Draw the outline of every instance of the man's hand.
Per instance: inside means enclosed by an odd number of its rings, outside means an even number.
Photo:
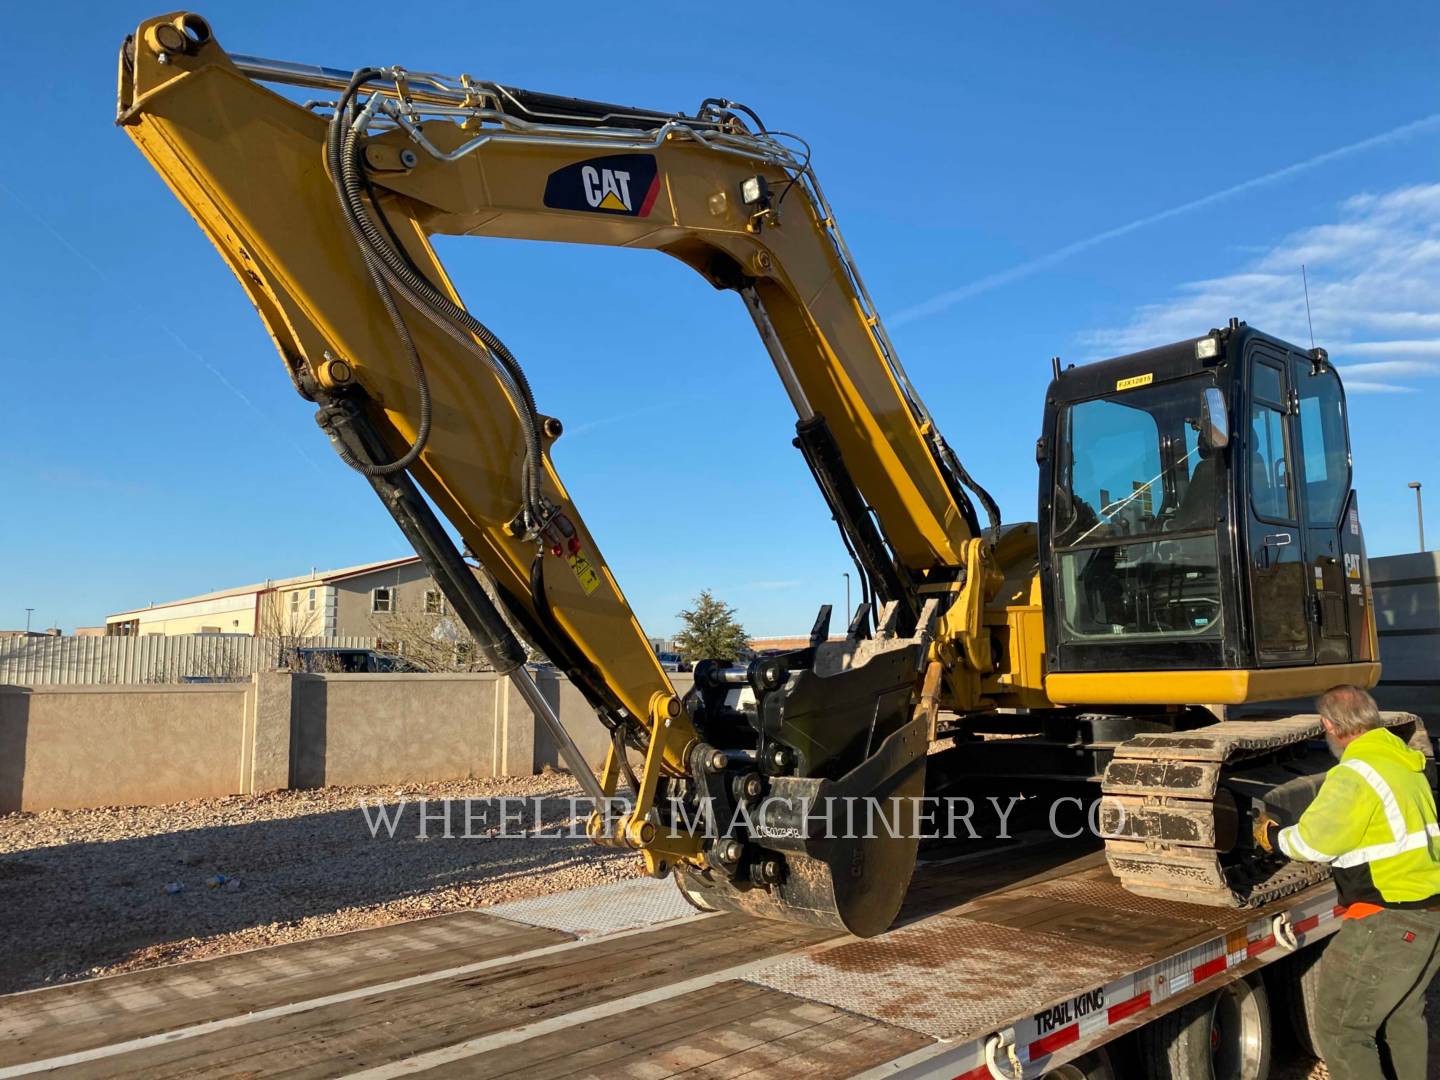
[[[1254,819],[1253,826],[1253,836],[1256,846],[1266,852],[1274,852],[1278,833],[1282,826],[1275,818],[1271,817],[1268,808],[1262,804]]]

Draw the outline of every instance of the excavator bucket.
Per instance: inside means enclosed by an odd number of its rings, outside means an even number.
[[[771,888],[737,885],[721,877],[707,877],[687,867],[676,871],[677,884],[692,904],[705,911],[728,910],[768,918],[795,921],[842,930],[863,938],[883,933],[893,923],[907,891],[916,860],[919,837],[914,809],[923,793],[925,772],[923,757],[913,762],[888,793],[875,796],[871,804],[884,810],[874,815],[875,832],[864,833],[864,819],[856,822],[858,834],[815,839],[806,849],[788,855],[786,875]],[[843,829],[843,819],[834,823]]]
[[[708,846],[705,865],[683,864],[675,871],[681,891],[704,910],[729,910],[835,928],[861,936],[880,934],[893,922],[908,887],[918,849],[931,715],[915,704],[933,605],[927,608],[920,627],[911,637],[895,634],[892,604],[876,637],[829,642],[818,632],[810,648],[755,661],[742,671],[702,662],[687,704],[704,741],[690,755],[693,793],[708,801],[708,820],[720,830]],[[758,733],[758,750],[735,746]]]

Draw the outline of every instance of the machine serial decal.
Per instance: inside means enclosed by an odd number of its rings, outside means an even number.
[[[1147,373],[1142,375],[1117,380],[1116,387],[1116,391],[1122,391],[1152,384],[1154,377],[1153,373]]]
[[[569,565],[587,596],[593,593],[599,584],[599,576],[595,569],[582,554],[577,552],[567,560]]]
[[[659,190],[659,177],[656,158],[645,154],[625,154],[595,158],[569,165],[548,176],[543,202],[547,208],[593,212],[645,218],[650,212]]]

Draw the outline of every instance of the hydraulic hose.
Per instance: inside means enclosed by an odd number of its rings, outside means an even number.
[[[405,349],[407,361],[416,385],[420,400],[420,414],[415,438],[410,447],[399,457],[388,463],[374,464],[362,461],[355,457],[340,440],[331,440],[338,454],[346,465],[367,476],[387,476],[403,471],[416,461],[428,442],[432,421],[432,398],[425,369],[417,348],[390,289],[375,264],[374,260],[362,245],[361,253],[385,309]],[[361,84],[360,73],[356,73],[355,87]]]
[[[475,352],[494,369],[519,413],[527,449],[522,478],[523,502],[533,525],[543,520],[539,468],[541,458],[538,420],[531,388],[521,366],[496,334],[416,272],[404,255],[389,242],[371,218],[364,204],[358,149],[359,132],[354,128],[353,101],[361,86],[380,75],[375,68],[358,70],[338,104],[327,134],[327,149],[337,192],[346,221],[373,274],[378,274],[393,288],[413,303],[430,321],[468,350]]]
[[[952,449],[937,434],[936,441],[942,449],[942,458],[961,483],[975,494],[985,510],[992,532],[992,543],[998,542],[1001,528],[1001,513],[998,505],[988,491],[976,482],[961,463]]]

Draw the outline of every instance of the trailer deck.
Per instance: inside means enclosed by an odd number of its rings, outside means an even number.
[[[1036,1075],[1285,954],[1288,942],[1309,943],[1338,926],[1333,888],[1325,884],[1253,911],[1202,908],[1128,894],[1110,876],[1101,853],[1053,842],[1022,844],[921,866],[896,929],[865,941],[828,931],[692,910],[669,882],[641,880],[0,997],[0,1078],[46,1072],[68,1077],[215,1075],[496,1077],[845,1076],[964,1077]]]

